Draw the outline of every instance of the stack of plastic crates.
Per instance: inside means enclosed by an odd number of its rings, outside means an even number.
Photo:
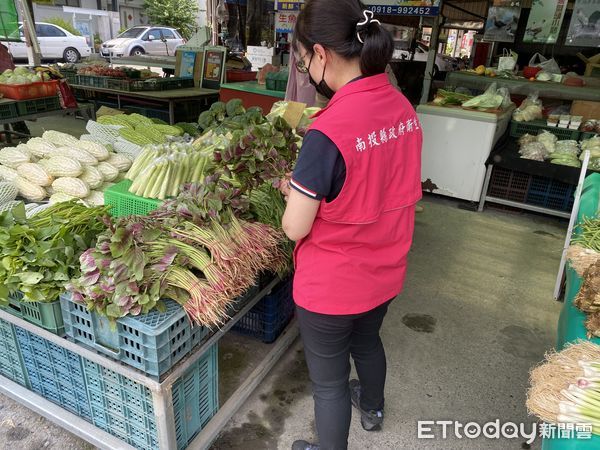
[[[58,299],[51,302],[29,302],[22,300],[22,295],[16,295],[10,297],[7,305],[0,307],[15,316],[34,324],[52,333],[60,336],[64,336],[64,327],[60,303]]]

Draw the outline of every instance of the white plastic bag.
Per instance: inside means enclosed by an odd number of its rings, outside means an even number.
[[[532,57],[529,62],[529,66],[542,68],[543,71],[554,74],[561,74],[560,68],[557,62],[553,59],[548,59],[539,53],[535,53]],[[540,60],[536,64],[536,59]]]
[[[517,59],[517,54],[505,48],[503,51],[503,56],[499,57],[498,71],[506,71],[510,72],[514,71],[516,65]]]

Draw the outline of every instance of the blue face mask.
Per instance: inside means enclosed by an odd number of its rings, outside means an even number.
[[[330,99],[334,96],[335,92],[328,85],[324,79],[325,70],[326,68],[326,63],[323,69],[322,79],[318,84],[312,77],[309,71],[312,60],[314,52],[309,62],[308,68],[309,81],[312,86],[314,86],[317,92],[318,93],[328,99]]]

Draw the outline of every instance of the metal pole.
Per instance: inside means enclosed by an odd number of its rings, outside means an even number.
[[[428,102],[429,95],[431,87],[433,73],[437,51],[438,40],[439,38],[440,24],[441,20],[439,15],[434,17],[429,48],[429,52],[425,70],[425,74],[424,79],[421,99],[420,100],[420,104],[424,104]],[[440,4],[440,14],[441,12],[441,2]]]
[[[19,6],[20,6],[23,19],[23,26],[29,62],[30,65],[36,66],[41,64],[41,52],[35,29],[35,25],[28,6],[25,2],[27,0],[19,0]]]
[[[566,253],[570,243],[572,234],[578,214],[582,191],[585,178],[590,157],[590,151],[586,150],[584,154],[584,160],[583,160],[578,183],[575,194],[573,209],[572,208],[568,229],[566,235],[559,268],[555,285],[554,294],[554,299],[558,301],[560,294],[566,260]]]

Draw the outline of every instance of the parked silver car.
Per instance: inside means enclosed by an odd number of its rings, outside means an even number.
[[[152,26],[137,26],[127,30],[119,35],[115,38],[103,43],[100,50],[101,56],[106,58],[113,57],[149,55],[166,55],[171,56],[175,55],[176,48],[186,42],[175,28]]]

